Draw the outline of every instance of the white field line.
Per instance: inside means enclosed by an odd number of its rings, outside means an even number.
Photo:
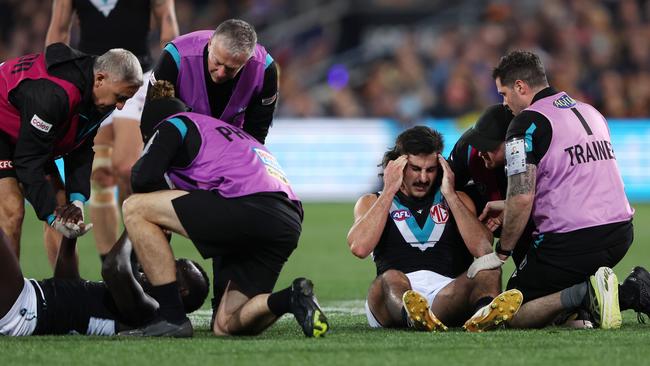
[[[328,316],[333,314],[356,315],[366,314],[364,306],[365,300],[346,300],[344,301],[330,301],[321,303],[323,312]],[[207,309],[202,309],[196,311],[189,315],[192,322],[195,326],[200,325],[209,326],[209,324],[212,311]],[[284,321],[288,319],[293,320],[291,314],[287,314],[280,319],[280,321]]]

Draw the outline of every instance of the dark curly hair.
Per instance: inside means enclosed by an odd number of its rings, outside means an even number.
[[[400,155],[417,155],[424,154],[441,153],[444,147],[444,143],[442,135],[437,131],[425,126],[416,126],[403,131],[397,138],[394,147],[385,152],[382,161],[381,167],[385,168],[389,161],[397,159]]]
[[[531,52],[520,50],[515,50],[502,57],[492,73],[493,80],[499,78],[501,84],[508,87],[512,87],[516,80],[522,80],[532,87],[541,87],[548,86],[548,83],[544,67],[539,57],[535,54]]]

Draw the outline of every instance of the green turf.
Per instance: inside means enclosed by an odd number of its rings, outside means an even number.
[[[31,337],[20,339],[0,338],[0,365],[57,364],[128,365],[231,364],[277,365],[294,364],[396,365],[405,363],[436,365],[475,364],[510,364],[545,365],[554,363],[582,365],[644,365],[650,357],[650,325],[638,325],[634,313],[624,312],[624,328],[614,331],[593,330],[589,331],[552,328],[539,331],[501,331],[482,334],[468,334],[457,331],[440,334],[428,334],[403,331],[371,330],[367,328],[365,318],[361,313],[367,287],[375,274],[371,259],[358,260],[349,253],[345,238],[352,220],[352,204],[307,204],[304,228],[300,246],[289,260],[278,282],[278,287],[284,287],[296,276],[305,275],[313,279],[322,305],[328,309],[333,331],[324,339],[304,339],[293,319],[285,317],[261,336],[253,338],[217,339],[207,332],[208,312],[204,310],[191,316],[198,332],[193,340],[176,340],[103,338],[76,336],[54,337]],[[22,268],[26,277],[40,278],[51,276],[42,245],[42,230],[28,207],[23,236]],[[614,269],[621,280],[635,264],[650,265],[650,230],[644,223],[650,222],[650,206],[636,205],[635,226],[635,243],[626,258]],[[99,264],[91,236],[80,241],[79,247],[81,274],[90,279],[99,279]],[[173,244],[176,255],[198,259],[198,255],[189,242],[174,237]],[[511,273],[512,265],[508,264],[503,273]],[[209,261],[200,261],[210,270]]]

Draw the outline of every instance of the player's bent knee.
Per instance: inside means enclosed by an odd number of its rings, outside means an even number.
[[[390,269],[380,275],[380,278],[384,281],[392,282],[399,281],[408,281],[408,277],[402,272],[398,270]]]
[[[135,219],[139,218],[141,212],[140,208],[141,206],[140,197],[139,193],[131,196],[124,201],[122,205],[122,211],[124,218],[125,224]]]

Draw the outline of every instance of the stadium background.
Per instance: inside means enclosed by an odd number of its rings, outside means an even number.
[[[460,334],[426,335],[403,332],[375,332],[365,329],[365,316],[360,315],[368,284],[375,274],[371,259],[360,261],[348,253],[345,237],[351,224],[353,202],[360,194],[380,188],[377,163],[398,132],[411,125],[424,123],[444,132],[447,151],[486,105],[500,102],[489,73],[499,57],[512,48],[530,49],[542,55],[552,85],[598,107],[610,120],[613,144],[635,210],[635,245],[615,271],[622,279],[634,264],[650,265],[650,229],[644,225],[650,220],[650,159],[645,151],[650,139],[650,25],[650,1],[589,1],[585,0],[515,1],[370,0],[332,1],[309,0],[175,1],[181,33],[215,27],[221,20],[238,16],[256,25],[260,39],[281,66],[280,103],[268,143],[306,204],[306,217],[300,245],[287,264],[277,286],[283,286],[300,274],[314,279],[318,296],[332,318],[335,331],[321,343],[304,342],[292,319],[285,319],[257,340],[227,341],[207,339],[207,310],[194,315],[201,339],[189,342],[147,341],[130,343],[67,337],[64,344],[49,336],[31,340],[0,340],[5,351],[0,351],[0,364],[86,363],[109,364],[132,362],[168,364],[182,362],[266,363],[299,364],[310,362],[370,364],[383,364],[405,361],[454,364],[486,364],[505,356],[514,363],[546,364],[555,360],[577,364],[641,364],[649,355],[647,326],[636,325],[634,314],[625,314],[625,327],[619,332],[570,332],[556,329],[471,336]],[[0,5],[0,60],[32,52],[41,52],[50,15],[50,0],[1,0]],[[52,275],[43,251],[41,226],[29,208],[23,231],[22,269],[27,277],[42,278]],[[80,269],[84,278],[99,279],[99,263],[90,234],[79,241]],[[198,254],[185,239],[173,238],[175,255],[198,259]],[[512,271],[512,265],[504,268],[504,279]],[[152,35],[152,48],[156,48],[156,34]],[[209,261],[200,261],[210,270]],[[73,28],[73,45],[77,33]]]

